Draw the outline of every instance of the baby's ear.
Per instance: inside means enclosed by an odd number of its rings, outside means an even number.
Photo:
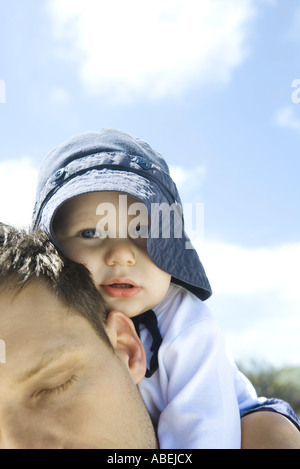
[[[132,320],[122,313],[117,311],[111,311],[108,316],[106,323],[106,331],[113,347],[127,368],[132,379],[135,384],[138,384],[145,375],[146,371],[146,357],[143,345],[137,334]]]

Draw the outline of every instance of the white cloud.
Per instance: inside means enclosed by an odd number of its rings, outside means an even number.
[[[241,64],[248,52],[246,45],[249,21],[255,16],[254,0],[184,0],[153,0],[149,2],[138,0],[112,0],[108,1],[90,0],[48,0],[48,8],[53,24],[54,35],[60,47],[60,52],[80,65],[80,76],[87,92],[101,96],[112,101],[127,100],[142,96],[152,99],[180,94],[190,86],[211,83],[223,83],[229,80],[234,68]]]
[[[300,118],[297,118],[295,114],[295,107],[291,106],[287,106],[279,110],[276,115],[274,121],[275,125],[279,126],[280,127],[293,129],[299,131],[300,131]]]
[[[300,273],[300,243],[289,244],[273,247],[250,248],[222,242],[206,241],[201,247],[201,257],[205,259],[205,263],[208,267],[215,290],[222,294],[250,294],[273,289],[281,292],[282,295],[290,299],[294,299],[300,302],[300,291],[299,287]]]
[[[187,202],[192,202],[191,197],[195,198],[199,193],[202,188],[205,179],[207,174],[207,168],[203,165],[199,165],[188,169],[178,165],[176,166],[170,166],[170,174],[176,185],[180,194],[181,198]]]
[[[17,227],[27,227],[30,225],[35,196],[38,170],[34,167],[31,159],[27,157],[17,159],[4,161],[0,162],[0,221],[7,224],[11,224]]]
[[[204,265],[214,293],[212,297],[208,302],[212,310],[220,321],[226,336],[228,346],[237,360],[253,359],[264,360],[274,365],[295,364],[300,365],[300,343],[299,339],[300,321],[300,291],[299,287],[300,273],[300,243],[289,244],[272,247],[249,248],[218,241],[206,240],[199,249],[199,254]]]

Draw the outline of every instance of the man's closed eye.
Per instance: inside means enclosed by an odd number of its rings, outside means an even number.
[[[52,388],[44,388],[34,393],[33,393],[32,397],[36,398],[40,398],[49,396],[54,394],[58,394],[67,391],[77,379],[77,378],[74,374],[72,377],[62,384],[54,387]]]

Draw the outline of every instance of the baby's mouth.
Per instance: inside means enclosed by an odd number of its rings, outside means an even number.
[[[134,282],[130,281],[123,281],[119,280],[121,281],[113,281],[108,283],[104,285],[102,285],[102,288],[107,295],[113,298],[132,298],[138,294],[140,292],[141,288],[137,286]]]
[[[134,288],[134,286],[130,284],[124,283],[115,283],[108,285],[109,287],[114,288],[126,288],[124,289],[128,288],[129,289]]]

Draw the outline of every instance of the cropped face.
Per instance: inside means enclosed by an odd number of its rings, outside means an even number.
[[[171,280],[171,276],[158,268],[150,259],[147,252],[146,239],[148,228],[148,214],[145,206],[132,197],[114,192],[98,192],[79,196],[69,201],[59,210],[54,223],[55,234],[60,246],[68,257],[75,261],[86,265],[91,272],[96,286],[111,309],[116,309],[123,312],[131,318],[152,308],[160,302],[167,293]]]
[[[87,320],[72,311],[59,302],[46,285],[34,283],[13,298],[11,291],[0,292],[0,330],[1,338],[6,348],[6,363],[0,365],[0,449],[92,449],[115,448],[155,448],[156,440],[148,414],[141,399],[136,385],[144,373],[143,354],[130,326],[131,321],[123,314],[114,312],[109,316],[107,330],[114,349],[104,343]]]

